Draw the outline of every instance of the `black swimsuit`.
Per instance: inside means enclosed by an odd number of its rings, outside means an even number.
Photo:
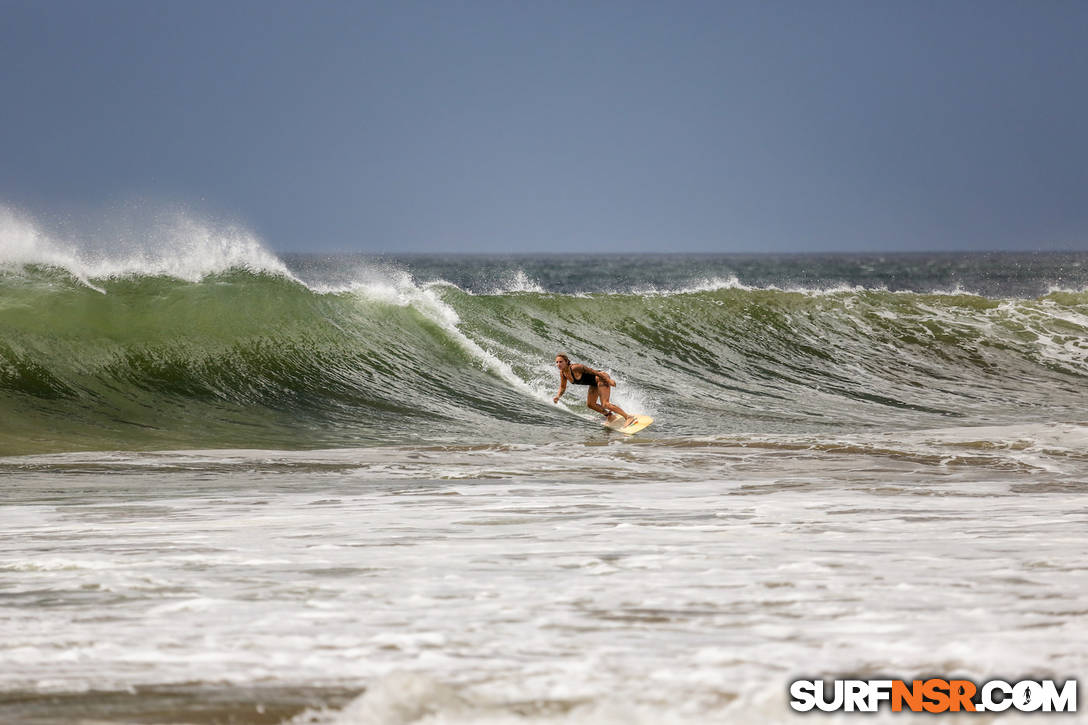
[[[590,373],[583,368],[582,376],[576,380],[571,372],[571,379],[574,384],[579,385],[595,386],[598,385],[597,377],[597,373]]]

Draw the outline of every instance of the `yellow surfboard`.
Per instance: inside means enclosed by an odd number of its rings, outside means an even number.
[[[623,418],[615,415],[612,420],[603,423],[604,426],[628,435],[638,432],[650,425],[655,419],[647,415],[637,415],[632,423],[627,424]]]

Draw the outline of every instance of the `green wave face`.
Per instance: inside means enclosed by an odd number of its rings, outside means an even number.
[[[550,402],[559,385],[552,358],[558,350],[612,373],[619,383],[613,398],[627,410],[657,416],[660,435],[706,435],[839,429],[896,429],[1080,418],[1086,401],[1088,294],[1064,291],[1027,299],[849,289],[819,293],[723,285],[683,292],[558,293],[519,290],[475,295],[445,282],[422,285],[406,275],[324,291],[283,275],[233,270],[192,282],[164,276],[130,275],[85,283],[54,267],[36,266],[0,274],[0,454],[85,449],[320,447],[395,442],[539,441],[600,435],[584,409],[585,388],[573,387],[558,407]]]
[[[434,325],[412,307],[368,303],[351,294],[320,294],[284,277],[238,273],[214,276],[195,284],[164,277],[135,277],[101,283],[104,294],[70,281],[57,281],[51,272],[7,286],[0,314],[0,397],[11,415],[4,416],[0,435],[17,449],[88,447],[313,445],[317,441],[374,440],[380,432],[410,427],[430,386],[442,385],[441,375],[429,380],[427,386],[400,385],[399,378],[411,379],[412,360],[440,361],[439,370],[455,370],[467,360],[434,330]]]

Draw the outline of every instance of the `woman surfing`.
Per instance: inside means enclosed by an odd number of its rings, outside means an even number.
[[[606,421],[612,420],[613,415],[623,416],[626,424],[634,423],[636,416],[630,416],[619,407],[609,401],[611,389],[617,385],[608,373],[593,369],[583,364],[571,363],[569,357],[564,353],[558,353],[555,359],[556,365],[560,370],[561,381],[558,393],[553,399],[553,403],[558,403],[559,398],[564,394],[568,383],[589,386],[586,403],[588,407],[605,415]]]

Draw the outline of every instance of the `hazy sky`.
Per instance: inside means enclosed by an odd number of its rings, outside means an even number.
[[[278,251],[762,251],[1088,248],[1088,1],[958,2],[954,0],[693,2],[489,1],[370,2],[0,1],[0,202],[45,218],[132,203],[177,203],[240,221]]]

